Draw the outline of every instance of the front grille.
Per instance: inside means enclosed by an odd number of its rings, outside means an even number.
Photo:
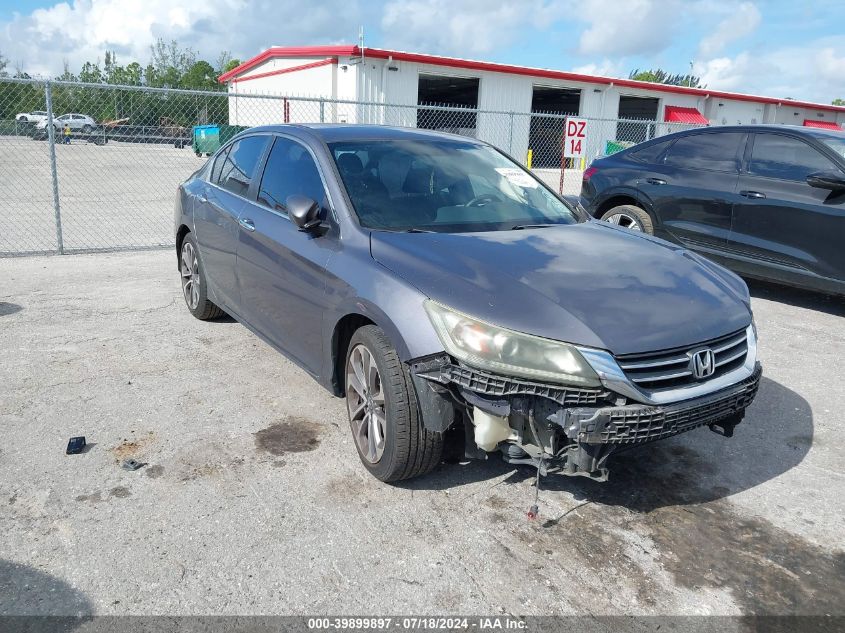
[[[596,410],[572,409],[569,415],[578,423],[566,426],[568,435],[573,439],[590,444],[632,444],[649,442],[685,432],[704,425],[713,424],[739,413],[751,404],[758,390],[761,372],[758,367],[754,374],[728,392],[664,407],[636,406],[610,407]]]
[[[691,359],[693,353],[704,348],[709,348],[713,351],[715,360],[715,372],[704,380],[713,379],[743,365],[748,351],[746,331],[742,330],[726,336],[692,346],[653,353],[619,356],[615,359],[630,381],[646,391],[657,391],[685,386],[699,382],[692,374]]]

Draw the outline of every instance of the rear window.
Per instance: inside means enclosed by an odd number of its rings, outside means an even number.
[[[738,162],[737,157],[740,143],[744,135],[738,132],[723,132],[720,133],[696,134],[679,138],[669,150],[663,162],[667,165],[692,169],[700,169],[727,172],[738,172]]]
[[[629,152],[629,156],[633,159],[648,164],[655,164],[660,156],[666,149],[671,144],[671,140],[656,143],[640,148],[634,148]]]
[[[212,180],[222,188],[241,196],[246,196],[255,173],[256,167],[261,157],[268,138],[267,136],[249,136],[236,141],[227,152],[226,157],[218,173],[216,162],[213,172]]]

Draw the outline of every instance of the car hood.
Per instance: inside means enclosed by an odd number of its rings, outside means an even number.
[[[431,299],[492,324],[549,338],[608,350],[615,354],[639,353],[692,345],[742,329],[752,321],[745,282],[725,269],[668,242],[592,220],[586,223],[525,230],[460,234],[372,232],[371,251],[374,259],[412,284]]]

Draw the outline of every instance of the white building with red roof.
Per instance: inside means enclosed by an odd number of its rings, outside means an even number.
[[[645,121],[654,123],[647,127],[621,126],[618,133],[607,131],[603,136],[617,136],[591,142],[591,155],[603,152],[605,141],[635,142],[675,127],[663,123],[710,124],[710,125],[776,123],[841,129],[845,123],[845,107],[795,100],[355,46],[272,47],[220,77],[230,94],[246,98],[234,98],[230,108],[230,123],[244,125],[314,121],[384,123],[385,124],[437,127],[437,109],[420,110],[418,106],[426,104],[456,106],[480,111],[462,124],[472,128],[461,130],[510,150],[514,156],[524,157],[526,150],[536,143],[537,126],[530,122],[539,112],[563,113],[597,120],[614,120],[603,127],[616,131],[616,119]],[[250,98],[247,95],[276,95],[290,97],[282,101]],[[313,101],[296,100],[295,97],[315,98]]]

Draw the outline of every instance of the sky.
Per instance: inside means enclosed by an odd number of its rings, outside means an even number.
[[[845,96],[845,3],[835,0],[481,0],[134,0],[76,0],[61,3],[39,0],[0,0],[0,54],[10,62],[6,71],[21,68],[32,75],[57,76],[65,63],[76,73],[84,61],[102,60],[105,50],[116,51],[118,63],[149,62],[151,44],[159,37],[175,39],[213,63],[223,49],[244,60],[271,46],[357,43],[359,25],[363,25],[368,46],[626,78],[632,69],[661,68],[671,73],[686,73],[691,69],[708,88],[826,103]]]

